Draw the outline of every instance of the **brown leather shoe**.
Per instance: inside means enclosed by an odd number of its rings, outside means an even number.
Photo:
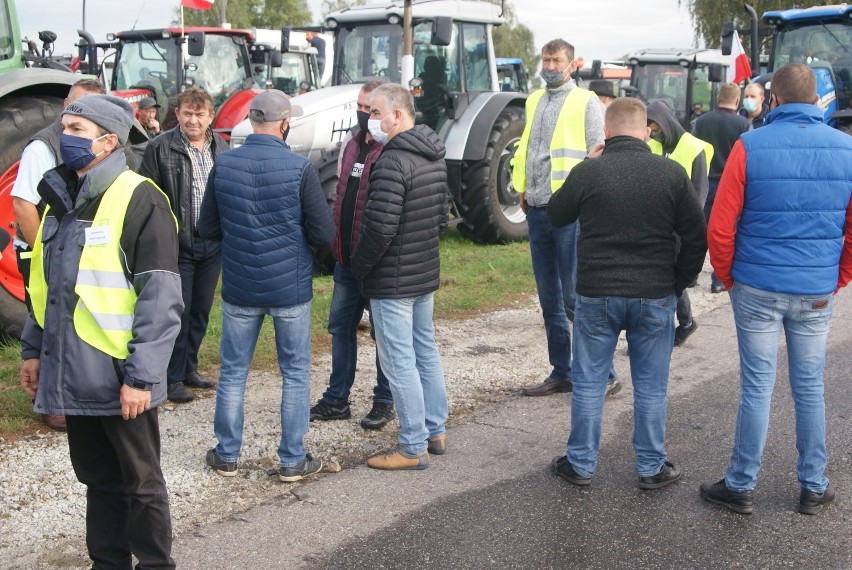
[[[388,470],[420,470],[428,468],[429,464],[428,452],[425,451],[416,455],[411,455],[402,450],[400,447],[395,447],[385,453],[373,456],[368,459],[367,464],[370,468]]]
[[[436,455],[442,455],[446,453],[446,433],[445,433],[428,440],[427,451],[429,454]]]
[[[549,377],[543,381],[543,382],[523,390],[522,393],[526,396],[530,396],[534,397],[545,396],[556,393],[565,392],[570,392],[574,389],[571,380],[560,380]]]
[[[60,415],[55,415],[43,414],[42,419],[46,426],[53,430],[63,432],[67,430],[65,417]]]

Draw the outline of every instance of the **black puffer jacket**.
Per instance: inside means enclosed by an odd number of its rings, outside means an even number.
[[[436,291],[439,286],[439,235],[446,229],[448,221],[448,193],[445,146],[432,129],[424,125],[418,125],[393,137],[386,145],[371,171],[360,239],[351,259],[351,270],[361,281],[362,295],[367,298],[390,299],[415,297]]]
[[[193,252],[193,230],[191,222],[192,164],[189,154],[181,140],[179,127],[175,127],[150,141],[146,150],[139,170],[140,174],[151,179],[167,195],[179,225],[178,234],[180,251]],[[218,134],[212,133],[213,138],[212,147],[214,162],[220,154],[228,149],[228,143]]]

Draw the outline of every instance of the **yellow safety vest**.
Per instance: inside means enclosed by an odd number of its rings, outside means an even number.
[[[712,145],[694,136],[685,131],[674,150],[668,157],[682,166],[686,172],[688,176],[692,177],[692,166],[695,159],[703,150],[705,152],[707,173],[709,174],[710,166],[714,154],[714,150]],[[661,143],[650,138],[647,143],[654,154],[663,156],[663,148]]]
[[[135,189],[145,180],[156,187],[151,180],[128,170],[120,174],[103,195],[99,204],[91,227],[86,229],[86,242],[82,250],[77,276],[75,290],[79,298],[73,317],[75,330],[80,339],[97,349],[118,359],[125,359],[129,353],[127,345],[132,338],[132,328],[137,297],[132,281],[126,276],[120,245],[120,240],[126,212]],[[49,210],[48,206],[39,228],[33,249],[29,289],[35,321],[44,328],[46,303],[49,292],[45,278],[43,264],[42,229]]]
[[[550,145],[551,173],[551,189],[553,193],[559,189],[573,167],[584,160],[587,154],[585,130],[585,111],[588,100],[596,95],[590,91],[575,86],[569,93],[567,98],[561,109]],[[529,142],[535,111],[545,92],[543,88],[530,95],[526,101],[526,125],[514,156],[512,180],[515,190],[522,193],[526,191],[526,165]]]

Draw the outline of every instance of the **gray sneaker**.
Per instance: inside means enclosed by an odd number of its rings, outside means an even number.
[[[280,467],[279,472],[279,480],[283,482],[293,482],[298,481],[307,476],[311,475],[320,471],[322,467],[322,460],[313,457],[311,453],[307,453],[305,459],[294,467]]]

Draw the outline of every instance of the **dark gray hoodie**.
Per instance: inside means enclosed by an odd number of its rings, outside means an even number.
[[[670,155],[674,150],[682,137],[686,132],[677,119],[674,113],[666,102],[659,100],[652,100],[647,107],[647,119],[656,123],[660,126],[663,134],[663,139],[662,143],[664,156]],[[693,160],[690,176],[691,181],[698,195],[700,205],[703,206],[707,198],[709,187],[707,158],[703,151]]]

